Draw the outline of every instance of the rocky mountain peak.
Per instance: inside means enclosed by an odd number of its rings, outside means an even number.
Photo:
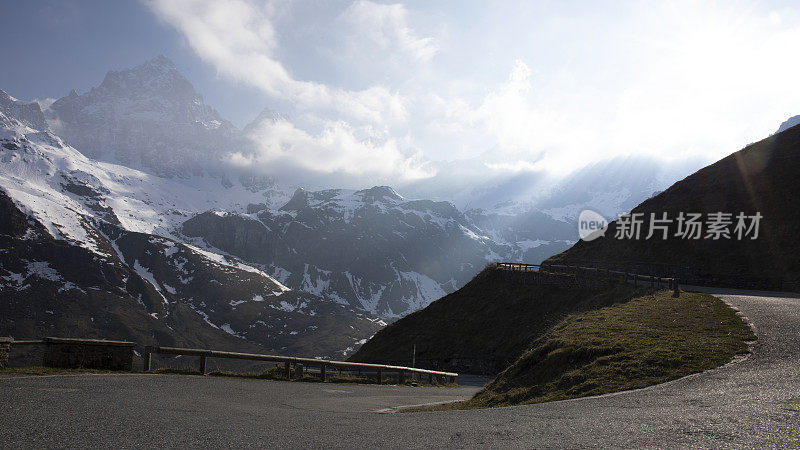
[[[289,117],[284,114],[271,109],[272,108],[264,108],[254,120],[244,127],[243,132],[246,135],[251,133],[257,129],[262,122],[267,121],[273,123],[284,121],[289,121]]]
[[[28,103],[20,101],[10,95],[4,91],[0,89],[0,112],[10,119],[14,119],[25,125],[37,130],[44,131],[48,129],[43,112],[37,102]]]
[[[284,211],[296,211],[304,208],[308,206],[308,191],[302,188],[298,188],[294,193],[289,201],[282,207],[280,209]]]
[[[69,95],[55,101],[45,113],[57,134],[77,150],[94,159],[118,163],[166,177],[188,177],[197,174],[219,171],[219,161],[226,153],[234,150],[243,151],[246,145],[240,137],[239,131],[229,122],[222,118],[216,110],[205,104],[202,97],[179,71],[173,62],[162,55],[133,68],[117,71],[109,71],[101,84],[82,95],[72,90]]]
[[[119,71],[109,71],[101,84],[97,89],[103,90],[122,95],[132,95],[148,93],[164,93],[179,94],[184,97],[192,98],[199,97],[191,84],[178,70],[172,61],[162,55],[133,68]]]
[[[800,115],[796,115],[788,119],[781,124],[776,132],[777,133],[783,132],[784,131],[799,124],[800,124]]]
[[[394,189],[388,186],[376,186],[371,188],[356,192],[362,195],[363,201],[370,203],[380,202],[383,203],[394,201],[400,201],[404,199],[401,195],[397,193]]]
[[[280,209],[284,211],[298,211],[308,207],[313,207],[322,205],[334,200],[341,195],[351,191],[345,191],[337,189],[333,189],[317,191],[308,191],[302,188],[298,188],[295,192],[290,200]]]

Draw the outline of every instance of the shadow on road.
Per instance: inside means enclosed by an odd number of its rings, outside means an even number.
[[[456,380],[458,384],[462,386],[477,387],[482,387],[484,386],[493,380],[493,378],[479,375],[459,374]]]

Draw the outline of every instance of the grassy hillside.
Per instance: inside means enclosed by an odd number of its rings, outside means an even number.
[[[669,239],[643,239],[647,234],[646,223],[640,240],[614,239],[618,223],[612,223],[605,237],[591,242],[579,242],[567,251],[550,258],[548,262],[595,262],[625,264],[639,263],[686,267],[692,275],[689,281],[731,286],[791,290],[800,290],[800,253],[795,250],[800,244],[800,156],[800,126],[796,126],[745,148],[697,172],[635,208],[632,213],[643,213],[648,222],[651,212],[659,218],[664,211],[674,220],[680,212],[705,214],[715,212],[755,214],[762,213],[758,240],[711,239],[689,240],[676,237],[677,225],[673,223],[669,231]]]
[[[674,299],[669,291],[660,291],[630,301],[570,316],[534,342],[530,349],[470,401],[451,406],[457,408],[492,407],[566,399],[638,388],[664,382],[717,367],[730,361],[735,355],[748,353],[747,341],[756,339],[751,329],[721,300],[706,294],[684,293]]]
[[[531,342],[570,313],[599,307],[630,299],[643,292],[630,286],[622,286],[600,293],[593,290],[524,284],[508,278],[505,272],[487,268],[461,289],[434,302],[426,308],[409,315],[381,330],[350,359],[361,362],[383,362],[406,365],[411,365],[413,348],[416,344],[417,366],[453,370],[466,373],[497,373],[517,359],[529,347]]]

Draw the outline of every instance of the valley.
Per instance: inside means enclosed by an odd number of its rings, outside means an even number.
[[[390,187],[310,190],[285,184],[273,178],[238,170],[224,162],[232,152],[246,154],[256,147],[248,133],[260,121],[277,124],[287,118],[267,112],[240,132],[208,105],[168,58],[160,56],[134,68],[109,72],[101,84],[83,95],[73,92],[43,109],[0,92],[1,127],[0,184],[9,214],[24,214],[42,237],[124,273],[100,284],[68,278],[56,268],[64,265],[49,255],[31,263],[9,259],[0,268],[0,290],[6,298],[33,298],[30,303],[10,302],[5,332],[25,337],[56,330],[46,310],[68,322],[75,315],[52,305],[61,305],[60,295],[69,292],[84,318],[96,307],[78,299],[98,289],[108,295],[132,299],[137,313],[114,319],[127,327],[86,324],[83,334],[125,338],[140,334],[110,330],[165,328],[171,330],[174,304],[206,333],[222,339],[201,338],[207,345],[240,340],[279,353],[298,351],[310,356],[348,356],[383,326],[461,288],[490,262],[509,259],[538,262],[569,247],[577,238],[573,222],[582,205],[594,202],[571,179],[538,206],[504,197],[501,190],[483,189],[496,197],[481,207],[456,207],[452,201],[407,198]],[[628,186],[611,186],[603,205],[609,214],[666,183],[669,176],[661,182],[637,180]],[[574,175],[586,180],[630,162],[619,160]],[[27,232],[11,236],[4,253],[8,256],[31,237]],[[31,282],[45,278],[54,286],[32,297]],[[320,334],[336,337],[330,347],[317,348],[312,344]],[[26,326],[20,326],[20,307],[27,308]],[[169,332],[171,339],[184,340],[189,335]],[[421,187],[407,185],[405,189],[419,193]]]

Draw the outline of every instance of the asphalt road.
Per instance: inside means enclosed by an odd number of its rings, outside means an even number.
[[[423,388],[278,382],[271,381],[161,375],[92,375],[13,378],[0,378],[0,447],[179,447],[192,446],[237,447],[493,447],[800,447],[800,299],[783,294],[714,290],[722,299],[738,309],[754,324],[759,339],[750,357],[714,370],[644,389],[597,397],[517,407],[467,411],[379,414],[375,410],[402,405],[451,400],[470,396],[477,388]]]

